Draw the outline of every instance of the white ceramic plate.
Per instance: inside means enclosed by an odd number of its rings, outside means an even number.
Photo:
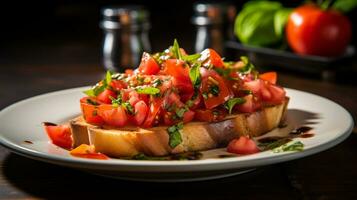
[[[214,158],[217,155],[226,153],[224,149],[219,149],[203,152],[205,159],[188,161],[143,161],[114,159],[104,160],[99,160],[71,157],[68,152],[50,143],[40,123],[47,121],[57,123],[62,123],[80,114],[79,100],[83,95],[82,91],[88,87],[82,87],[45,94],[21,101],[3,109],[0,113],[0,143],[15,153],[38,160],[60,165],[77,168],[101,175],[127,179],[136,179],[150,181],[174,181],[201,180],[224,177],[241,173],[256,167],[287,161],[303,157],[331,148],[347,138],[352,131],[353,121],[349,113],[341,106],[325,98],[308,93],[291,89],[285,89],[290,99],[287,116],[287,127],[274,130],[267,135],[285,134],[298,127],[307,124],[313,128],[314,137],[308,138],[297,138],[293,140],[300,140],[305,146],[303,152],[293,152],[275,153],[268,151],[246,156],[223,158]],[[33,144],[25,143],[30,140]]]

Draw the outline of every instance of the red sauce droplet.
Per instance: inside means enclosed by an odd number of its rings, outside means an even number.
[[[24,142],[29,144],[33,144],[33,142],[26,140]]]
[[[71,153],[72,156],[77,157],[92,159],[106,160],[110,158],[104,154],[100,153],[85,153],[81,154]]]
[[[310,133],[306,133],[299,136],[301,138],[309,138],[314,136],[314,134]]]

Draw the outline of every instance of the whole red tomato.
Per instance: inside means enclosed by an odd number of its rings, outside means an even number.
[[[349,19],[337,11],[333,10],[323,10],[317,6],[308,4],[299,7],[294,10],[289,17],[286,27],[287,40],[289,45],[295,53],[303,54],[325,56],[338,56],[344,52],[351,38],[352,33]]]

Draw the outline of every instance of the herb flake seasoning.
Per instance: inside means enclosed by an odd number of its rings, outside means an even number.
[[[168,128],[167,131],[169,135],[169,144],[171,148],[175,148],[177,146],[182,143],[182,139],[181,135],[180,130],[183,129],[183,122],[181,122]]]

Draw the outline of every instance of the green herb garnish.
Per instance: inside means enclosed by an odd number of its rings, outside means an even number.
[[[99,105],[100,104],[95,101],[89,98],[87,99],[86,100],[87,103],[95,106]]]
[[[245,99],[243,98],[231,98],[233,99],[229,99],[224,105],[225,107],[229,112],[230,115],[232,112],[233,107],[238,104],[238,105],[241,104],[245,103]]]
[[[134,115],[135,114],[133,106],[128,102],[124,102],[122,105],[130,115]]]
[[[212,85],[211,87],[210,85],[209,92],[215,96],[218,96],[220,91],[219,87],[217,86],[219,85]]]
[[[179,45],[176,38],[175,40],[174,38],[174,43],[172,47],[171,46],[171,51],[175,57],[177,59],[182,60],[182,56]]]
[[[89,96],[91,97],[95,97],[99,95],[102,92],[109,86],[112,79],[112,73],[109,71],[107,71],[105,79],[103,80],[101,86],[100,84],[96,84],[95,86],[90,89],[84,91],[82,92]]]
[[[194,88],[198,88],[201,82],[200,73],[200,64],[197,63],[195,64],[191,67],[189,72],[189,76],[194,87]]]
[[[117,98],[114,98],[110,96],[109,97],[112,101],[112,105],[115,107],[117,107],[123,103],[122,97],[121,94],[118,94]]]
[[[183,127],[183,122],[181,122],[177,124],[172,126],[167,129],[169,136],[169,144],[171,148],[174,148],[180,144],[181,144],[182,140],[181,134],[180,131]]]
[[[160,89],[153,87],[137,87],[136,90],[139,94],[144,94],[155,95],[159,93],[160,93]]]
[[[245,73],[247,74],[252,72],[255,68],[253,64],[249,61],[248,57],[244,56],[243,56],[239,58],[241,59],[241,61],[246,65],[238,71],[242,72],[240,73]]]
[[[152,86],[156,88],[157,87],[162,85],[163,81],[160,79],[158,78],[154,80]]]
[[[289,142],[273,149],[271,150],[275,153],[278,153],[290,151],[302,151],[304,147],[304,144],[302,142],[298,141],[293,141]]]
[[[182,58],[184,61],[192,63],[197,61],[201,56],[201,54],[194,54],[190,55],[183,55]]]
[[[175,113],[176,113],[176,115],[179,119],[183,118],[184,115],[187,110],[188,112],[188,108],[187,107],[184,107],[177,109]]]

